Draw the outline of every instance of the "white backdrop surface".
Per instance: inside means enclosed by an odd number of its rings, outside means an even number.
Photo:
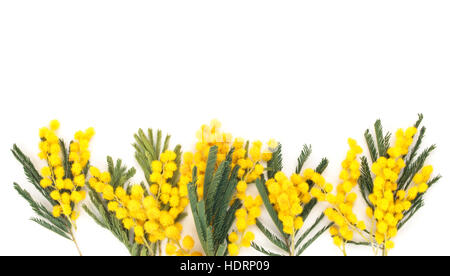
[[[363,144],[363,133],[378,118],[383,120],[385,129],[392,131],[413,124],[419,111],[425,114],[424,124],[429,128],[424,145],[438,144],[438,148],[428,161],[443,178],[425,197],[426,204],[395,238],[396,246],[391,255],[450,255],[449,218],[448,220],[450,185],[446,182],[449,169],[450,144],[448,95],[450,86],[450,3],[445,1],[87,1],[0,1],[0,113],[2,129],[0,152],[2,175],[0,206],[2,220],[0,230],[0,255],[75,255],[76,251],[72,244],[28,220],[34,213],[11,187],[15,181],[32,191],[20,166],[9,151],[15,142],[41,167],[37,157],[38,129],[55,117],[61,121],[60,135],[68,141],[76,130],[93,126],[97,133],[91,145],[92,163],[104,169],[107,155],[123,159],[128,166],[138,166],[133,157],[133,134],[139,128],[159,128],[171,134],[173,145],[180,142],[185,150],[193,150],[196,129],[214,118],[220,119],[226,132],[252,140],[275,138],[283,144],[285,172],[292,173],[303,143],[313,144],[313,154],[308,165],[313,166],[325,155],[331,161],[325,175],[333,184],[337,182],[341,160],[347,151],[346,139],[351,136]],[[101,229],[84,212],[78,222],[77,238],[84,255],[126,255],[127,251],[108,231]],[[305,255],[340,255],[326,233],[306,251]],[[189,217],[185,219],[184,234],[194,233],[193,220]],[[348,248],[349,255],[371,254],[371,249]],[[257,242],[273,249],[261,235],[257,235]],[[245,249],[242,254],[258,254],[253,249]],[[134,181],[143,179],[140,171]]]

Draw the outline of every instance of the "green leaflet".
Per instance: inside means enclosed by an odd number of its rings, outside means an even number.
[[[266,228],[264,226],[257,218],[256,223],[256,224],[258,228],[273,244],[277,246],[281,249],[288,253],[289,253],[289,249],[288,247],[283,240],[279,239],[276,235],[272,233]]]
[[[378,158],[378,153],[377,149],[375,145],[375,142],[372,135],[369,130],[368,128],[364,134],[364,135],[371,157],[372,162],[375,162]]]
[[[284,235],[282,223],[279,219],[276,211],[272,205],[269,200],[267,188],[265,187],[265,183],[264,179],[258,178],[256,181],[256,186],[261,197],[263,201],[265,207],[269,214],[269,215],[279,231],[282,235]]]
[[[252,248],[253,248],[258,251],[268,256],[282,256],[282,255],[274,253],[268,250],[267,250],[261,246],[253,242],[251,244]]]
[[[38,218],[31,218],[31,220],[35,222],[53,232],[67,239],[71,240],[73,239],[69,237],[70,234],[66,232],[43,220]]]
[[[383,137],[383,129],[381,124],[381,120],[378,119],[375,123],[374,125],[375,129],[376,139],[378,148],[379,156],[387,156],[387,150],[385,142],[386,142],[385,137],[384,135]]]
[[[209,184],[212,182],[213,176],[220,177],[222,177],[222,173],[216,174],[214,174],[216,167],[217,156],[218,148],[217,146],[213,146],[215,147],[211,147],[208,156],[207,163],[205,171],[204,182],[203,188],[204,190],[204,194],[208,194],[208,192]],[[223,171],[223,164],[221,170]],[[215,191],[211,191],[212,194]]]
[[[334,223],[331,223],[324,227],[319,231],[309,240],[297,251],[296,256],[300,256],[315,240],[329,229],[333,224]]]
[[[368,198],[369,196],[373,191],[373,182],[371,173],[367,159],[364,155],[361,159],[361,166],[360,170],[361,174],[359,179],[358,180],[358,185],[359,185],[362,196],[368,206],[373,207]]]
[[[277,172],[282,170],[282,151],[281,153],[282,148],[281,144],[279,144],[275,151],[272,154],[272,158],[267,163],[267,173],[268,179],[273,178]]]
[[[49,195],[49,191],[48,191],[40,186],[40,182],[42,178],[42,177],[35,167],[32,163],[29,157],[25,156],[18,146],[14,144],[12,149],[11,150],[11,151],[16,159],[20,162],[23,167],[26,176],[28,180],[35,188],[37,190],[53,205],[57,204],[56,203]]]
[[[305,163],[311,154],[312,153],[312,149],[311,145],[307,145],[305,144],[300,155],[297,160],[297,166],[295,171],[297,175],[298,174],[300,173]]]
[[[308,228],[297,241],[295,245],[296,250],[299,247],[303,240],[307,239],[306,238],[312,231],[322,220],[325,216],[323,212],[316,220],[311,227]]]

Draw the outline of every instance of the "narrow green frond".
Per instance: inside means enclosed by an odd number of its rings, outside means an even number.
[[[416,159],[417,160],[412,161],[409,166],[405,167],[403,172],[399,180],[398,181],[399,188],[403,189],[407,189],[413,178],[415,174],[416,174],[421,170],[424,165],[426,160],[431,153],[436,147],[434,144],[423,151]]]
[[[267,189],[261,178],[256,179],[256,186],[261,197],[263,201],[264,205],[270,216],[272,220],[282,235],[283,233],[283,226],[281,221],[279,220],[278,215],[272,204],[270,203],[268,195]]]
[[[159,158],[161,151],[162,135],[162,131],[160,130],[157,131],[157,136],[155,149],[156,153],[156,158],[155,160],[159,159]]]
[[[68,233],[66,233],[60,229],[49,223],[41,219],[35,218],[31,218],[31,220],[42,226],[47,229],[69,240],[73,240],[69,237]]]
[[[367,129],[364,134],[365,139],[369,150],[372,162],[375,162],[378,158],[378,153],[373,136],[372,135],[369,131],[368,129]]]
[[[367,204],[369,206],[373,207],[368,198],[369,196],[373,191],[373,181],[371,173],[368,162],[367,157],[363,156],[361,159],[361,165],[360,172],[361,172],[360,176],[358,180],[358,184],[363,198]]]
[[[256,225],[261,232],[266,236],[268,240],[281,249],[289,253],[289,248],[283,240],[279,239],[276,235],[272,233],[257,219],[256,221]]]
[[[435,177],[430,180],[427,184],[429,188],[432,186],[442,178],[442,177],[443,176],[439,175]]]
[[[296,174],[300,174],[303,167],[305,163],[311,154],[312,153],[312,149],[311,145],[306,145],[306,143],[303,147],[303,148],[300,155],[297,160],[297,164],[296,171],[295,169]]]
[[[218,248],[216,254],[216,256],[225,256],[227,252],[227,243],[226,241],[222,243]]]
[[[223,176],[224,178],[223,173],[227,165],[227,161],[223,161],[219,166],[210,183],[206,192],[205,200],[206,206],[206,213],[208,217],[208,221],[212,221],[213,216],[215,215],[217,210],[214,210],[214,199],[218,188],[220,183],[221,183]]]
[[[252,248],[253,248],[258,251],[268,256],[282,256],[284,255],[277,254],[265,249],[261,246],[260,246],[254,242],[251,243]]]
[[[274,177],[276,173],[282,170],[282,155],[281,150],[282,152],[282,148],[281,144],[279,144],[275,151],[272,154],[272,158],[267,163],[267,174],[269,179]]]
[[[42,177],[33,164],[30,159],[30,158],[25,155],[16,144],[14,144],[12,149],[11,150],[14,156],[21,164],[23,168],[25,174],[28,180],[35,188],[38,191],[53,205],[56,205],[56,203],[50,196],[48,191],[40,186],[40,182],[42,178]]]
[[[381,157],[382,156],[387,157],[387,149],[385,146],[385,137],[383,134],[383,130],[381,122],[382,121],[378,119],[375,123],[374,128],[375,126],[375,134],[377,142],[379,156]]]
[[[322,158],[321,161],[318,166],[317,166],[315,170],[317,173],[322,174],[325,170],[327,167],[329,163],[328,159],[326,158]]]
[[[350,244],[362,246],[372,246],[372,245],[376,246],[376,244],[374,244],[367,242],[362,242],[350,241],[346,241],[347,244]]]
[[[296,255],[299,256],[310,246],[313,242],[325,232],[334,224],[332,223],[331,223],[324,227],[319,231],[310,239],[305,243],[303,245],[297,252]]]
[[[68,157],[68,150],[63,140],[61,139],[60,138],[59,143],[61,148],[62,156],[63,156],[62,161],[65,174],[64,178],[72,178],[72,173],[70,169],[70,163]]]
[[[207,195],[208,193],[209,186],[212,181],[216,166],[218,147],[216,146],[212,146],[209,150],[206,166],[204,177],[204,185],[203,183],[204,194]]]
[[[82,207],[89,216],[100,226],[106,229],[109,229],[107,225],[99,218],[95,215],[93,211],[88,208],[87,205],[84,204]]]
[[[424,206],[423,200],[420,200],[406,212],[404,218],[399,222],[397,226],[398,230],[400,230],[414,215],[418,210]]]
[[[295,249],[297,249],[300,245],[306,238],[323,219],[325,216],[323,212],[316,220],[302,235],[297,241],[295,245]]]
[[[302,217],[305,222],[306,220],[313,209],[317,203],[318,202],[316,198],[312,198],[307,204],[303,206],[303,212],[301,213],[301,217]]]
[[[387,151],[390,147],[390,142],[392,134],[389,132],[385,135],[384,140],[384,148],[386,151],[386,153],[387,155]]]
[[[207,256],[214,256],[216,251],[215,244],[214,236],[213,234],[213,230],[212,226],[208,226],[206,230],[206,248],[205,252]]]
[[[418,119],[415,124],[414,123],[415,128],[419,128],[420,125],[424,117],[422,113],[419,113],[418,115]]]
[[[406,163],[405,161],[406,165],[410,165],[408,164],[415,158],[425,136],[426,128],[424,127],[423,126],[420,130],[419,136],[412,149],[411,152],[407,158]]]

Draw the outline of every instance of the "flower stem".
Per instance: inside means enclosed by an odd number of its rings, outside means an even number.
[[[71,229],[70,233],[72,240],[73,241],[75,245],[79,255],[82,256],[83,256],[77,242],[72,230]]]
[[[295,230],[294,232],[291,236],[291,250],[290,254],[291,256],[295,256]]]

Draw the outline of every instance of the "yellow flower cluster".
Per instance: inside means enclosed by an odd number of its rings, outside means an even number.
[[[90,153],[88,149],[89,143],[95,132],[92,128],[88,128],[85,132],[79,131],[75,134],[74,140],[70,145],[69,159],[70,165],[70,175],[67,175],[63,167],[63,161],[61,156],[62,152],[60,141],[55,132],[59,129],[59,122],[55,120],[50,122],[50,127],[44,127],[40,129],[39,134],[41,141],[39,145],[40,150],[39,157],[46,160],[48,164],[40,170],[43,177],[40,183],[41,187],[51,189],[50,197],[60,204],[53,206],[52,216],[58,217],[62,214],[67,217],[70,221],[74,222],[78,217],[78,212],[74,210],[76,208],[76,204],[83,200],[86,196],[86,192],[82,189],[85,184],[85,176],[83,172],[90,158]]]
[[[341,164],[342,168],[339,177],[341,181],[338,185],[336,195],[332,194],[333,186],[327,183],[324,187],[320,187],[320,192],[314,192],[314,194],[318,199],[327,201],[331,206],[324,211],[324,213],[334,224],[329,230],[333,240],[334,244],[345,251],[344,242],[353,240],[354,232],[360,233],[367,228],[363,220],[359,220],[353,210],[354,204],[357,198],[356,193],[352,192],[353,188],[355,187],[360,176],[360,164],[356,157],[362,153],[362,148],[358,145],[356,141],[352,139],[348,139],[348,143],[350,148],[347,153],[346,158]]]
[[[289,179],[283,172],[277,172],[274,178],[266,181],[266,185],[269,193],[269,200],[273,205],[278,214],[278,217],[283,225],[283,231],[288,234],[292,235],[303,226],[303,218],[300,216],[303,211],[303,206],[311,200],[311,196],[309,192],[309,187],[308,180],[315,181],[322,181],[324,177],[310,169],[306,169],[303,175],[296,174],[292,174]]]
[[[232,167],[239,165],[238,177],[245,182],[239,183],[237,197],[243,200],[245,196],[246,185],[253,182],[264,173],[264,166],[260,163],[269,161],[272,157],[272,152],[268,149],[262,150],[262,143],[259,141],[255,141],[247,152],[244,139],[240,138],[236,138],[232,142],[232,134],[221,132],[221,124],[216,120],[212,120],[210,125],[202,125],[201,129],[197,132],[197,141],[194,153],[190,152],[186,152],[183,156],[183,163],[181,167],[181,182],[189,183],[192,178],[192,171],[193,167],[197,167],[197,191],[199,198],[203,198],[203,192],[204,176],[206,168],[209,151],[212,146],[218,146],[217,160],[216,167],[225,159],[227,154],[232,147],[234,148],[232,159]],[[272,140],[269,143],[269,148],[276,149],[277,143]]]
[[[197,167],[197,191],[199,199],[203,197],[203,189],[205,173],[209,151],[212,146],[218,146],[217,163],[218,164],[225,160],[227,154],[231,148],[232,135],[228,133],[224,133],[220,130],[221,124],[216,120],[212,120],[210,126],[206,125],[202,125],[201,128],[197,133],[197,138],[198,140],[195,147],[195,152],[186,152],[183,156],[183,163],[181,166],[181,177],[180,181],[188,183],[192,180],[192,173],[193,167]]]
[[[263,151],[262,148],[262,141],[257,141],[253,142],[247,154],[244,144],[243,140],[238,138],[234,140],[233,147],[236,150],[233,154],[233,161],[239,165],[238,176],[240,179],[246,183],[252,183],[264,173],[264,166],[260,163],[269,161],[272,157],[272,152],[267,149]],[[246,186],[242,184],[238,188],[238,192],[237,197],[243,200],[245,196],[245,190]]]
[[[177,165],[175,162],[176,157],[177,157],[175,152],[168,150],[161,154],[160,159],[153,161],[151,165],[152,173],[150,176],[150,181],[152,184],[150,187],[150,192],[158,199],[165,209],[168,209],[171,216],[175,218],[182,212],[188,204],[188,193],[187,186],[188,182],[184,178],[179,181],[175,187],[168,182],[172,179],[174,173],[177,169]]]
[[[413,141],[413,137],[417,131],[416,127],[411,127],[404,131],[400,128],[396,133],[396,138],[395,145],[387,150],[389,158],[381,157],[372,165],[372,171],[375,175],[373,193],[369,195],[369,199],[375,208],[367,207],[366,212],[376,226],[375,239],[378,244],[384,244],[384,248],[388,250],[394,248],[394,243],[391,239],[397,235],[397,224],[403,217],[403,212],[410,209],[413,201],[419,193],[424,193],[428,188],[427,182],[433,170],[431,166],[426,166],[418,173],[414,176],[413,181],[416,185],[414,185],[407,190],[398,190],[398,180],[400,171],[405,167],[405,162],[402,157],[408,153],[409,148]]]
[[[174,255],[179,256],[202,256],[202,253],[198,251],[192,251],[193,248],[195,243],[193,239],[190,235],[186,235],[183,239],[181,243],[181,244],[177,241],[172,241],[174,240],[169,241],[166,246],[166,253],[169,257]]]
[[[229,242],[228,249],[231,256],[235,256],[239,254],[240,247],[250,247],[251,243],[254,239],[254,233],[250,231],[246,231],[248,227],[256,224],[256,220],[261,214],[261,206],[263,203],[262,199],[260,195],[253,197],[250,195],[246,195],[243,200],[244,204],[243,208],[238,209],[235,214],[236,218],[236,227],[239,232],[231,232],[228,237]]]
[[[182,225],[175,222],[180,213],[188,206],[187,188],[178,186],[173,187],[169,182],[177,169],[177,165],[174,161],[177,157],[175,152],[168,150],[161,154],[160,159],[152,162],[152,173],[149,180],[153,183],[150,188],[151,195],[145,196],[146,192],[141,185],[132,185],[129,193],[122,187],[115,188],[110,185],[111,177],[108,172],[101,173],[97,168],[91,167],[90,172],[92,176],[89,181],[90,186],[98,193],[102,193],[104,199],[108,201],[108,210],[115,213],[116,217],[121,220],[125,228],[129,230],[133,228],[135,236],[135,241],[140,244],[145,244],[148,248],[150,243],[161,241],[167,238],[171,241],[178,243],[181,237]]]
[[[240,250],[240,246],[245,247],[250,247],[252,241],[254,240],[255,236],[253,232],[249,231],[245,232],[245,234],[243,234],[241,238],[239,237],[238,233],[237,233],[233,231],[229,234],[228,239],[230,243],[228,245],[228,251],[231,257],[232,256],[236,256],[238,255]],[[239,239],[240,239],[240,243],[239,244]]]
[[[233,159],[233,164],[239,165],[238,176],[240,180],[236,187],[236,197],[244,202],[244,208],[237,210],[235,214],[236,218],[236,227],[239,232],[233,232],[229,235],[228,239],[230,243],[227,248],[231,256],[238,255],[240,247],[249,247],[254,238],[254,233],[250,231],[246,231],[249,227],[256,224],[256,220],[261,214],[261,210],[260,208],[263,203],[260,195],[253,197],[247,194],[247,188],[249,183],[252,183],[264,173],[265,167],[260,163],[266,162],[272,159],[272,150],[276,149],[278,143],[272,139],[268,142],[269,149],[262,150],[262,141],[257,141],[253,142],[247,154],[247,152],[244,146],[244,140],[239,138],[234,141],[232,146],[235,150],[232,157]]]

